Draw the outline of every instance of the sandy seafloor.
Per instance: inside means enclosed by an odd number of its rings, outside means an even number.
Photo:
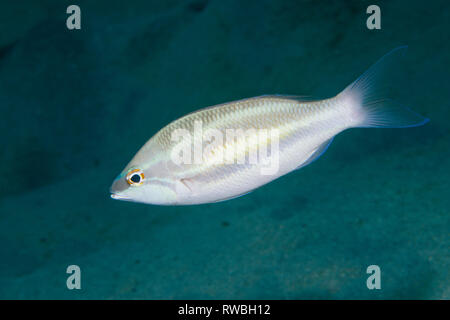
[[[82,30],[69,32],[65,26],[67,1],[2,1],[0,5],[0,162],[0,298],[5,299],[219,299],[450,299],[449,219],[450,191],[450,103],[449,97],[450,41],[450,6],[448,1],[376,1],[382,12],[382,30],[370,31],[365,26],[367,1],[231,1],[205,0],[183,1],[76,1],[82,12]],[[168,122],[199,108],[237,99],[271,93],[330,96],[339,92],[386,52],[404,43],[409,45],[403,81],[396,81],[393,96],[431,120],[426,126],[410,129],[353,129],[340,134],[320,160],[236,200],[214,204],[184,207],[161,207],[112,200],[109,196],[110,183],[147,139]],[[81,266],[82,290],[66,289],[66,267],[72,264]],[[366,267],[373,264],[381,266],[382,290],[366,289]]]

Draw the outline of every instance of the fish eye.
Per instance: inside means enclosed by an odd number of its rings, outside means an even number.
[[[138,186],[143,184],[145,177],[143,172],[139,169],[134,169],[127,174],[126,179],[126,180],[128,184]]]

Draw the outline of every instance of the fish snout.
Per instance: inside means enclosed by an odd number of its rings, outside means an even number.
[[[128,189],[129,185],[126,181],[126,179],[122,177],[117,177],[113,182],[110,188],[111,197],[114,199],[125,199],[127,198],[120,194],[122,193]]]

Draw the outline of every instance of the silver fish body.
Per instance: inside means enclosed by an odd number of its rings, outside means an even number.
[[[407,127],[421,125],[428,120],[415,113],[380,99],[376,89],[376,85],[383,70],[388,70],[395,57],[405,49],[398,48],[386,56],[337,96],[328,99],[311,101],[291,96],[264,96],[236,101],[199,110],[174,121],[155,134],[139,151],[114,182],[111,188],[112,197],[116,199],[164,205],[179,205],[209,203],[230,199],[247,193],[275,179],[312,162],[324,152],[334,136],[346,129],[357,127]],[[175,149],[189,151],[189,161],[174,161]],[[219,139],[205,139],[204,133],[210,131],[225,138],[214,145],[211,141]],[[174,139],[174,132],[182,132],[191,139]],[[231,139],[227,139],[228,132],[241,132]],[[259,155],[266,154],[268,149],[270,154],[264,163]],[[250,155],[258,155],[257,161],[250,161]],[[224,154],[231,155],[227,163],[224,159]],[[200,135],[197,129],[201,126]]]

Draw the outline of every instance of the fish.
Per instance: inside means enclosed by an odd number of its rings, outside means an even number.
[[[430,120],[388,98],[385,89],[392,72],[406,51],[407,45],[393,49],[337,95],[324,99],[316,99],[299,96],[279,95],[267,95],[225,103],[202,109],[186,115],[166,125],[147,141],[113,182],[110,191],[113,199],[157,205],[191,205],[220,202],[242,196],[278,178],[312,163],[324,153],[336,135],[345,130],[353,128],[405,128],[421,126]]]

